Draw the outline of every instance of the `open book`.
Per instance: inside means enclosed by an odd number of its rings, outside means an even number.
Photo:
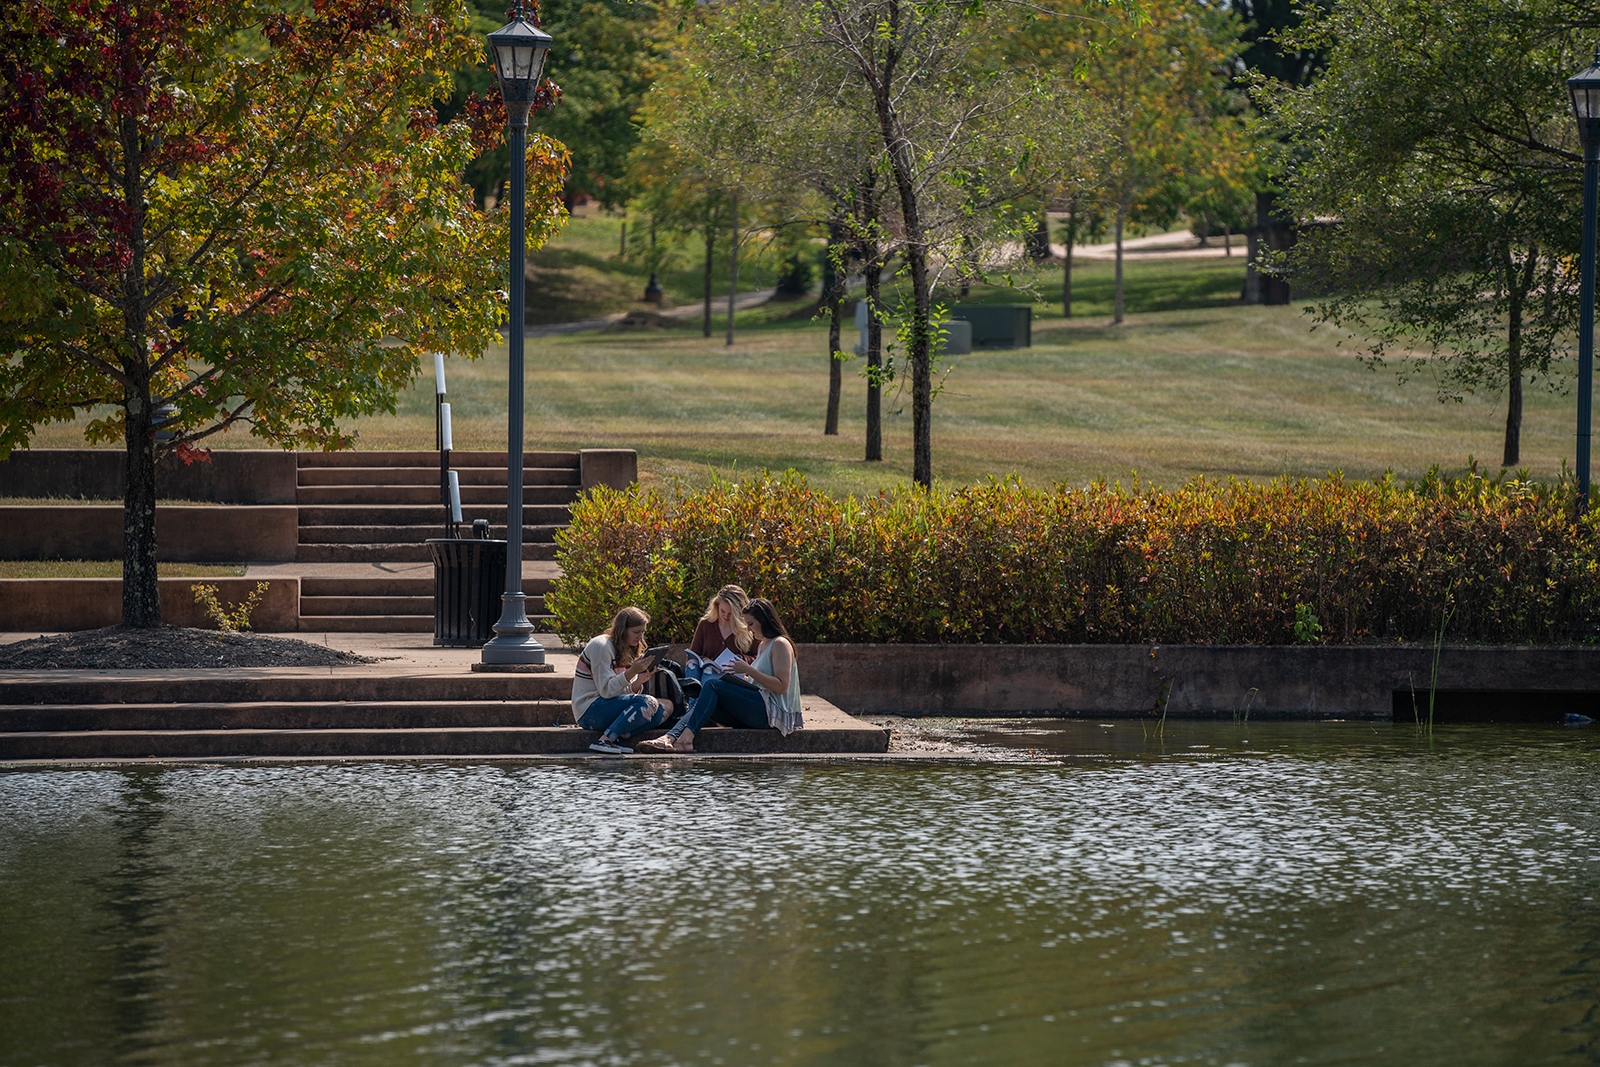
[[[733,682],[757,689],[755,684],[743,675],[727,672],[726,667],[732,662],[741,658],[730,649],[724,649],[722,653],[713,659],[707,659],[690,650],[685,651],[686,662],[688,666],[702,670],[702,677],[723,677]]]

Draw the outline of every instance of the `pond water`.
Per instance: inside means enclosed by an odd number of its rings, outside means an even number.
[[[1425,732],[1386,725],[1099,723],[950,724],[946,730],[1011,760],[835,763],[648,761],[523,764],[348,764],[13,771],[0,777],[0,1064],[1036,1064],[1562,1064],[1600,1061],[1600,847],[1596,840],[1600,729],[1462,727]]]

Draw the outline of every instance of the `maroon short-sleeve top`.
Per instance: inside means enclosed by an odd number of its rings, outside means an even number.
[[[690,650],[705,659],[715,659],[725,650],[731,650],[747,660],[751,659],[750,654],[739,649],[736,643],[736,633],[732,632],[725,638],[721,635],[718,623],[714,620],[701,620],[697,626],[689,646]]]

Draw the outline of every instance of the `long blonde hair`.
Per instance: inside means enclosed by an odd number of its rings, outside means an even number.
[[[615,616],[607,633],[616,655],[616,665],[626,667],[647,649],[646,642],[642,640],[635,646],[624,646],[628,629],[641,625],[648,626],[650,618],[646,612],[635,606],[629,606],[621,609]]]
[[[701,621],[719,622],[718,601],[727,603],[731,610],[731,618],[735,643],[740,652],[747,652],[753,639],[748,627],[743,618],[743,613],[750,599],[747,593],[737,584],[729,584],[721,588],[709,602]]]

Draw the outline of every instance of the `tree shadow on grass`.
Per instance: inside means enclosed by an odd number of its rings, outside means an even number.
[[[534,325],[568,322],[594,318],[631,307],[643,285],[618,268],[617,262],[573,249],[545,248],[530,256],[527,271],[527,324]]]
[[[1228,259],[1168,261],[1135,261],[1125,264],[1124,307],[1129,315],[1238,306],[1244,279],[1244,257]],[[938,295],[946,304],[1034,304],[1035,330],[1042,322],[1059,321],[1061,306],[1061,267],[1056,265],[1018,276],[1021,283],[1032,282],[1031,287],[975,286],[965,298],[949,292]],[[1110,318],[1114,304],[1114,266],[1100,260],[1077,266],[1073,278],[1073,319]]]
[[[1203,329],[1220,325],[1224,320],[1217,318],[1187,318],[1150,322],[1128,323],[1119,326],[1106,322],[1092,322],[1076,317],[1072,320],[1055,320],[1035,327],[1034,338],[1036,344],[1042,343],[1066,345],[1093,342],[1109,342],[1128,339],[1141,335],[1166,335]]]

